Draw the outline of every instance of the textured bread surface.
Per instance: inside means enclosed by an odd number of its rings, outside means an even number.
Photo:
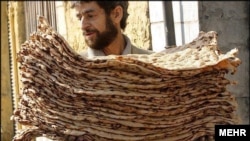
[[[34,137],[44,136],[54,140],[71,141],[79,140],[90,141],[94,140],[109,141],[147,141],[154,140],[161,141],[214,140],[214,125],[219,124],[238,124],[240,121],[236,113],[237,105],[235,98],[226,88],[227,85],[233,84],[233,82],[225,78],[225,74],[229,73],[234,74],[241,62],[237,55],[238,51],[237,48],[233,49],[226,53],[221,53],[217,44],[217,33],[213,31],[207,32],[200,32],[199,36],[191,42],[181,46],[166,48],[166,50],[148,55],[137,54],[121,55],[114,55],[90,58],[87,58],[78,54],[70,47],[65,39],[50,26],[44,17],[38,17],[39,27],[22,46],[18,55],[19,69],[21,73],[22,90],[20,94],[19,106],[15,110],[11,119],[26,127],[18,132],[13,139],[13,141],[31,141]]]

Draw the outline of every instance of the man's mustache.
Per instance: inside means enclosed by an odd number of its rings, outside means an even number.
[[[83,35],[85,35],[90,33],[99,32],[97,30],[93,29],[86,29],[88,30],[83,30]]]

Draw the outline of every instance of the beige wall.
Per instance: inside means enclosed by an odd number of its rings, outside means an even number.
[[[66,26],[66,31],[67,37],[66,39],[71,47],[73,47],[77,52],[81,51],[86,48],[86,45],[83,38],[82,33],[80,26],[80,22],[79,21],[76,17],[73,9],[70,8],[70,2],[65,2],[64,5],[65,12]],[[59,14],[58,12],[57,14]]]
[[[146,1],[130,1],[128,11],[130,15],[129,16],[127,22],[127,26],[125,30],[125,34],[129,36],[131,40],[132,43],[141,48],[147,49],[151,49],[151,44],[150,25],[149,15],[148,2]]]

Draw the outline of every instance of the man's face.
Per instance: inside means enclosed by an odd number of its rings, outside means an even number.
[[[92,48],[101,50],[108,46],[116,37],[118,32],[117,28],[116,28],[111,19],[108,15],[106,16],[104,9],[100,8],[98,4],[95,2],[87,2],[76,7],[76,14],[78,18],[81,22],[81,29],[82,29],[85,40],[88,46]]]

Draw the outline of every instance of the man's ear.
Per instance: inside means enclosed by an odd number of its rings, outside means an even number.
[[[112,18],[114,23],[119,24],[123,16],[123,8],[120,6],[116,6],[115,9],[114,8],[111,14],[111,18]]]

